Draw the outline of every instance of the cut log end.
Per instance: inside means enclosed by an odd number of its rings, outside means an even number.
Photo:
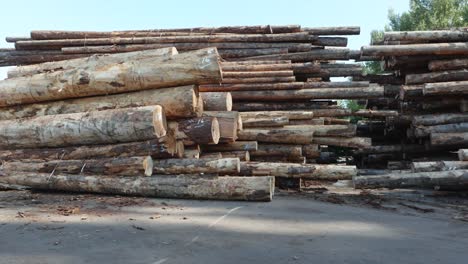
[[[158,138],[166,135],[167,130],[167,126],[166,117],[164,111],[164,109],[160,106],[156,107],[153,113],[153,123],[156,137]]]
[[[153,158],[152,160],[151,156],[148,156],[144,159],[143,163],[144,171],[145,176],[152,176],[153,172],[153,168],[154,164],[153,163]]]
[[[213,140],[212,140],[214,144],[218,144],[221,136],[219,123],[217,118],[213,118],[211,129],[212,133],[211,133],[213,137]]]

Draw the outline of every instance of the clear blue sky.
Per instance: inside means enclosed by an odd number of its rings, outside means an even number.
[[[46,29],[67,30],[90,30],[103,31],[133,29],[150,29],[184,27],[238,25],[272,25],[299,24],[305,27],[332,26],[361,26],[361,36],[351,36],[348,46],[353,49],[357,49],[369,43],[371,29],[382,29],[387,22],[387,15],[389,8],[393,8],[398,14],[409,9],[409,0],[288,0],[279,1],[251,0],[237,0],[228,2],[209,0],[187,1],[160,1],[116,0],[112,1],[86,0],[67,1],[63,0],[55,0],[27,1],[14,0],[2,2],[2,14],[0,18],[0,48],[13,47],[4,41],[6,36],[28,36],[30,30]],[[0,80],[5,77],[6,68],[0,68]]]

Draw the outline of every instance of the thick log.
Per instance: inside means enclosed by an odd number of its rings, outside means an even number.
[[[109,194],[132,195],[168,198],[233,200],[264,201],[271,201],[274,190],[274,177],[202,177],[165,175],[161,175],[157,177],[117,177],[95,176],[71,175],[52,175],[44,173],[22,173],[16,172],[11,174],[7,174],[0,177],[0,183],[23,185],[28,186],[34,189],[63,191],[74,192],[85,192]]]
[[[51,54],[47,54],[43,55],[41,54],[25,55],[11,56],[10,52],[6,53],[2,52],[0,59],[0,67],[7,66],[25,65],[41,63],[55,61],[60,61],[88,57],[90,54],[57,54],[55,55]]]
[[[192,85],[178,87],[147,90],[129,93],[110,95],[83,98],[63,100],[51,102],[39,103],[0,108],[0,120],[5,120],[39,116],[88,112],[144,106],[159,105],[163,107],[167,118],[169,119],[184,118],[200,116],[203,110],[203,104],[199,104],[197,87]]]
[[[250,151],[248,152],[254,151],[258,149],[258,145],[257,141],[237,141],[235,142],[229,143],[225,143],[214,145],[203,145],[202,148],[204,152],[221,152],[240,151]]]
[[[177,122],[178,126],[177,127],[178,134],[177,139],[187,139],[197,144],[217,144],[220,139],[221,131],[219,123],[217,117],[208,117],[203,117],[189,119],[186,119],[178,121],[171,121],[173,122]]]
[[[363,87],[369,87],[370,83],[367,81],[345,81],[343,82],[308,82],[304,83],[304,88],[308,89],[315,88],[342,88]]]
[[[241,162],[241,174],[248,176],[272,176],[296,178],[328,180],[341,180],[350,179],[357,174],[357,170],[355,166],[326,165],[304,164],[284,163],[250,162]]]
[[[259,144],[258,149],[254,151],[250,151],[250,155],[252,158],[261,157],[277,156],[288,157],[302,157],[302,147],[301,145],[279,144]]]
[[[256,111],[252,112],[241,112],[239,113],[243,120],[244,119],[256,119],[282,117],[286,117],[290,120],[295,120],[310,119],[314,117],[314,112],[310,111]]]
[[[152,50],[123,53],[108,55],[93,55],[89,57],[56,62],[49,62],[33,65],[16,67],[8,71],[8,78],[34,75],[35,74],[51,72],[63,70],[69,70],[79,68],[91,67],[96,68],[102,67],[108,65],[122,63],[129,60],[136,60],[150,58],[163,58],[178,54],[177,49],[173,47],[167,47],[169,48],[164,48]]]
[[[436,31],[394,31],[384,33],[384,40],[389,41],[405,41],[414,43],[437,42],[447,42],[468,41],[468,34],[466,31],[454,30],[438,30]]]
[[[230,111],[232,110],[232,106],[233,104],[231,94],[228,92],[207,92],[205,93],[201,93],[200,96],[202,97],[204,110],[209,111]]]
[[[468,132],[459,132],[457,133],[431,133],[430,138],[430,142],[431,146],[439,146],[443,145],[454,146],[458,145],[460,146],[467,145],[468,143]]]
[[[312,35],[359,35],[360,33],[360,27],[356,26],[342,26],[338,27],[305,27],[301,30],[307,32]]]
[[[460,161],[468,161],[468,149],[459,149],[458,153],[458,157]]]
[[[428,69],[431,71],[436,71],[453,70],[464,69],[468,67],[468,59],[451,59],[449,60],[434,60],[429,62],[428,65]]]
[[[219,54],[222,58],[227,59],[231,59],[248,57],[257,56],[267,55],[282,54],[287,54],[288,52],[288,48],[267,48],[265,49],[257,48],[255,49],[219,49]]]
[[[22,41],[18,41],[14,44],[17,49],[32,49],[38,47],[56,46],[61,47],[69,46],[104,45],[137,44],[167,43],[182,42],[206,42],[210,43],[225,42],[298,42],[302,41],[305,42],[310,39],[309,35],[305,32],[299,32],[295,33],[269,34],[243,34],[209,35],[198,35],[176,36],[148,37],[126,37],[122,38],[118,37],[113,38],[96,38],[74,39],[36,40]]]
[[[234,101],[241,100],[245,101],[250,100],[280,101],[287,100],[301,100],[324,99],[357,99],[376,98],[384,96],[384,87],[369,87],[367,88],[319,88],[295,90],[275,90],[259,91],[255,89],[251,89],[251,91],[232,91],[232,96]]]
[[[456,81],[452,82],[429,83],[425,84],[423,90],[423,95],[425,96],[442,95],[464,95],[468,94],[468,81]],[[468,80],[468,76],[467,74],[467,78]],[[468,69],[467,72],[468,74]]]
[[[344,37],[317,37],[317,39],[311,41],[312,44],[314,45],[321,46],[325,46],[346,47],[348,43],[348,39]]]
[[[442,171],[468,169],[468,161],[431,161],[427,162],[412,162],[411,165],[411,169],[413,173],[417,172],[421,172]]]
[[[316,60],[349,60],[349,49],[341,48],[336,48],[334,49],[317,49],[306,52],[300,52],[284,54],[274,55],[270,55],[256,56],[237,59],[240,60],[290,60],[293,62],[308,62]]]
[[[468,170],[455,170],[453,171],[425,172],[401,174],[402,173],[371,176],[358,176],[353,178],[353,181],[355,188],[364,189],[385,188],[389,188],[393,189],[398,188],[426,188],[438,190],[464,190],[468,188]]]
[[[275,117],[255,118],[242,118],[243,128],[250,128],[269,127],[282,127],[289,124],[289,120],[288,117],[282,116],[284,117]]]
[[[442,43],[420,44],[394,45],[362,46],[361,51],[363,56],[401,56],[408,55],[412,56],[419,55],[465,55],[468,51],[468,43],[458,42],[460,43]]]
[[[203,114],[204,117],[212,117],[217,118],[219,124],[220,142],[234,142],[237,138],[237,132],[241,127],[238,125],[242,123],[239,113],[234,111],[205,111]]]
[[[292,76],[288,76],[290,77],[263,77],[245,78],[239,77],[241,78],[224,78],[222,82],[224,84],[246,84],[250,83],[255,84],[268,83],[270,84],[279,83],[296,82],[296,77]]]
[[[423,73],[411,74],[407,74],[405,78],[405,84],[419,84],[437,82],[442,82],[461,81],[468,80],[468,69],[459,69],[461,70],[456,70],[437,72]]]
[[[285,83],[276,83],[272,84],[268,83],[249,83],[243,84],[245,83],[239,84],[208,84],[200,85],[198,89],[202,92],[222,92],[243,91],[247,91],[270,90],[281,90],[298,89],[302,89],[304,84],[303,82],[287,82]]]
[[[313,131],[315,136],[332,136],[347,137],[351,137],[356,135],[356,130],[357,126],[353,124],[349,124],[347,125],[292,125],[284,126],[283,129],[293,130],[306,131]]]
[[[84,160],[53,160],[42,162],[32,160],[10,161],[3,162],[1,168],[2,170],[13,173],[18,171],[23,172],[47,173],[52,174],[58,173],[73,174],[109,175],[142,176],[151,176],[153,172],[153,159],[149,156],[144,156],[142,157],[136,157],[114,158],[106,159]]]
[[[445,114],[435,114],[425,115],[413,116],[412,119],[412,125],[415,126],[421,125],[423,126],[427,126],[443,124],[458,123],[464,122],[468,122],[468,114],[460,113],[449,113]]]
[[[149,155],[154,158],[159,158],[182,157],[184,152],[183,145],[177,144],[174,138],[166,136],[158,139],[146,141],[125,143],[106,145],[99,145],[72,147],[58,148],[21,149],[11,150],[0,150],[0,159],[5,161],[12,160],[82,160],[104,158],[143,156]]]
[[[314,132],[309,130],[289,129],[283,129],[280,128],[276,129],[253,129],[243,130],[238,132],[238,136],[239,140],[249,141],[247,140],[262,142],[275,143],[298,144],[308,144],[312,143],[313,136]]]
[[[299,101],[292,104],[289,102],[244,102],[240,101],[242,102],[237,102],[233,105],[233,109],[237,111],[243,112],[250,111],[273,111],[296,110],[302,110],[311,111],[317,109],[334,109],[338,107],[337,105],[329,105],[330,101],[307,101],[303,102]]]
[[[367,148],[371,146],[372,144],[371,138],[359,137],[353,137],[349,138],[343,137],[314,137],[312,141],[313,144],[323,145],[336,146],[354,148]]]
[[[29,119],[0,121],[0,147],[7,149],[24,148],[57,147],[75,145],[102,144],[107,144],[147,140],[154,139],[166,135],[166,121],[162,107],[158,106],[149,106],[145,107],[141,107],[113,110],[109,110],[86,113],[79,113],[38,117]]]
[[[37,74],[30,77],[23,77],[8,79],[0,82],[0,87],[3,95],[0,99],[0,106],[5,106],[46,101],[117,93],[175,86],[197,83],[218,82],[222,79],[216,49],[211,48],[193,52],[176,55],[166,59],[158,59],[150,58],[133,61],[129,61],[107,67],[96,69],[92,67],[60,71],[51,73]]]
[[[93,38],[126,37],[136,37],[139,35],[145,36],[152,35],[157,36],[163,33],[170,32],[191,33],[189,34],[198,33],[212,34],[219,33],[253,34],[267,34],[290,33],[302,31],[300,25],[282,25],[278,26],[266,25],[256,25],[254,26],[234,26],[212,27],[181,28],[171,29],[159,29],[139,30],[117,31],[104,32],[88,31],[73,31],[41,30],[31,31],[31,38],[40,40],[41,39],[68,39]]]
[[[418,126],[414,127],[413,131],[412,131],[415,137],[421,138],[422,137],[426,137],[433,133],[453,133],[464,132],[468,132],[468,122],[463,122],[461,123],[445,124],[441,125],[427,126]]]
[[[211,159],[168,159],[154,160],[153,165],[154,163],[153,172],[156,174],[173,174],[177,175],[182,174],[200,174],[204,173],[211,174],[226,174],[237,175],[240,171],[240,162],[239,158],[224,158],[215,160]]]
[[[315,144],[309,144],[307,145],[303,145],[302,148],[302,154],[308,159],[315,159],[319,157],[320,157],[320,152],[319,145]]]
[[[293,70],[293,64],[289,63],[286,63],[282,64],[270,64],[248,65],[223,65],[221,70],[225,73],[226,72],[242,72],[263,71],[288,71]]]

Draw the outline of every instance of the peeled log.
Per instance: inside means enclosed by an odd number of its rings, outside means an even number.
[[[241,162],[241,175],[252,176],[274,176],[296,178],[312,179],[341,180],[350,179],[357,174],[357,170],[355,166],[325,165],[285,163],[252,162]]]
[[[313,119],[295,120],[289,120],[289,125],[324,125],[325,123],[325,119],[323,118],[313,118]]]
[[[0,89],[2,93],[0,100],[0,106],[6,106],[55,100],[117,93],[192,84],[197,83],[211,83],[221,81],[221,72],[218,61],[219,57],[215,48],[210,48],[159,59],[151,58],[129,61],[107,67],[97,69],[90,67],[60,71],[49,73],[37,74],[30,77],[22,77],[4,80],[0,82]]]
[[[309,130],[301,130],[279,129],[272,129],[268,130],[264,129],[250,129],[246,130],[239,131],[238,136],[239,140],[251,140],[261,142],[277,143],[296,144],[308,144],[312,143],[313,137],[314,132]]]
[[[238,112],[232,111],[205,111],[203,114],[204,117],[212,117],[217,118],[219,124],[220,142],[234,142],[237,138],[237,132],[240,128],[241,120]]]
[[[468,144],[468,132],[462,133],[464,132],[461,132],[457,133],[431,133],[430,138],[430,142],[432,146],[449,145],[456,146],[454,145],[459,145],[463,146]]]
[[[301,110],[314,111],[321,108],[325,109],[329,109],[337,105],[330,105],[326,102],[315,102],[299,101],[292,104],[289,102],[243,102],[239,101],[233,105],[233,109],[240,112],[251,111],[274,111],[297,110]]]
[[[424,96],[441,95],[464,95],[468,94],[468,81],[460,81],[456,82],[449,82],[433,83],[429,83],[425,84],[423,90],[423,94]]]
[[[203,151],[209,152],[213,152],[238,151],[254,151],[258,149],[258,145],[257,141],[235,141],[237,142],[219,144],[215,145],[203,145],[202,147]]]
[[[349,124],[347,125],[292,125],[284,126],[283,129],[288,130],[309,131],[313,131],[315,136],[328,136],[351,137],[356,135],[357,126],[353,124]]]
[[[164,175],[153,177],[117,177],[95,176],[69,175],[52,175],[45,173],[16,173],[7,174],[0,176],[0,183],[23,185],[28,186],[34,189],[76,192],[84,192],[126,195],[134,196],[134,195],[167,198],[202,199],[229,200],[271,201],[274,190],[274,177],[203,177]]]
[[[434,72],[414,74],[407,74],[405,78],[405,84],[420,84],[429,83],[442,82],[461,81],[468,80],[468,69],[461,69],[459,70],[446,71],[438,72]]]
[[[238,174],[240,170],[240,162],[239,158],[224,158],[215,160],[209,159],[168,159],[154,160],[153,165],[154,163],[153,172],[156,174],[198,174],[202,173],[213,174]]]
[[[413,173],[416,172],[421,172],[440,171],[457,170],[464,169],[468,169],[468,161],[431,161],[427,162],[412,162],[411,165],[411,169]]]
[[[345,137],[314,137],[312,143],[315,144],[321,145],[338,146],[342,147],[359,148],[367,148],[371,146],[372,144],[371,138],[359,137],[343,138]]]
[[[28,119],[0,121],[0,147],[7,149],[24,148],[56,147],[76,145],[101,144],[108,144],[126,142],[149,140],[161,137],[166,135],[166,120],[162,107],[158,106],[141,107],[100,111],[95,112],[45,116]]]
[[[253,157],[267,157],[272,156],[293,157],[302,157],[303,155],[302,146],[300,145],[284,144],[263,144],[263,143],[258,146],[258,149],[254,151],[250,151],[250,156]]]
[[[92,67],[95,69],[108,65],[122,63],[129,60],[135,60],[151,58],[163,58],[178,54],[177,49],[173,47],[165,48],[152,50],[123,53],[108,55],[93,55],[89,57],[75,59],[55,62],[48,62],[32,65],[16,67],[8,71],[8,78],[35,75],[33,74],[45,73],[63,70],[72,70],[78,68]]]
[[[19,171],[24,172],[33,172],[55,174],[53,173],[80,174],[105,175],[145,176],[151,176],[153,171],[153,162],[150,156],[145,156],[143,157],[137,157],[115,158],[106,159],[84,160],[52,160],[43,162],[31,160],[11,161],[3,162],[1,169],[8,172],[15,172]]]
[[[143,156],[148,155],[154,158],[160,158],[181,157],[184,151],[183,147],[178,146],[173,137],[166,136],[161,138],[147,141],[125,143],[106,145],[95,145],[74,147],[56,148],[23,149],[9,150],[0,150],[0,160],[8,161],[9,160],[23,160],[27,159],[34,160],[80,160],[104,158]]]
[[[358,176],[353,178],[353,181],[355,188],[365,189],[384,188],[389,188],[393,189],[398,188],[427,188],[439,190],[464,190],[468,189],[468,170],[455,170],[453,171],[425,172],[401,174],[402,173],[371,176]]]
[[[209,158],[210,159],[232,158],[239,158],[240,161],[250,161],[250,155],[249,151],[230,151],[228,152],[215,152],[203,153],[200,158],[205,159]]]
[[[202,97],[204,110],[209,111],[230,111],[232,110],[232,106],[233,104],[231,94],[228,92],[207,92],[205,93],[201,93],[200,96]]]
[[[39,116],[87,112],[134,107],[142,106],[159,105],[164,108],[165,114],[168,119],[183,118],[200,116],[203,109],[203,104],[198,104],[198,92],[195,85],[158,89],[154,89],[129,93],[72,99],[57,101],[16,106],[0,108],[0,120],[5,120]]]

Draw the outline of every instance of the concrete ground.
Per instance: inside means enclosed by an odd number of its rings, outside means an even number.
[[[374,196],[366,193],[356,197],[333,195],[324,196],[322,191],[316,190],[309,193],[293,194],[280,193],[269,203],[202,201],[175,200],[51,193],[37,193],[26,191],[0,191],[0,263],[146,263],[236,263],[322,263],[445,263],[466,263],[468,259],[468,226],[465,201],[455,204],[458,198],[442,205],[437,203],[415,203],[411,200],[391,199]]]

